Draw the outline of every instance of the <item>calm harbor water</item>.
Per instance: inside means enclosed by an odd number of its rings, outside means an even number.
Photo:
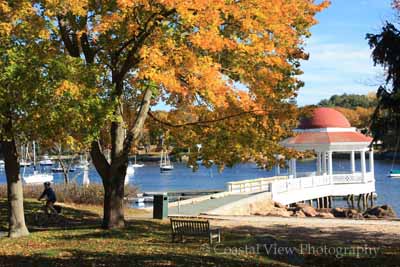
[[[144,167],[136,169],[134,176],[130,178],[130,183],[139,187],[140,191],[147,192],[162,192],[171,191],[219,189],[224,191],[226,182],[248,179],[273,176],[275,171],[269,171],[257,168],[255,164],[249,163],[236,165],[232,168],[227,168],[220,174],[215,166],[209,169],[202,167],[196,172],[194,172],[184,164],[174,163],[175,169],[170,172],[160,173],[158,163],[146,163]],[[400,179],[388,178],[387,174],[390,170],[392,166],[391,161],[375,160],[375,167],[376,189],[378,196],[377,202],[380,204],[389,204],[394,207],[398,215],[400,215]],[[334,159],[334,173],[350,172],[350,160],[340,159]],[[315,171],[315,160],[307,160],[297,162],[297,172],[304,172]],[[89,172],[90,181],[94,183],[102,183],[95,169],[91,168]],[[69,176],[78,183],[82,183],[83,173],[78,170]],[[63,174],[54,174],[55,183],[63,183]],[[0,170],[0,183],[5,183],[6,181],[4,170]],[[357,170],[360,170],[360,163],[358,159],[357,163]],[[30,173],[33,170],[25,169],[26,173]],[[395,168],[400,169],[400,164],[396,164]]]

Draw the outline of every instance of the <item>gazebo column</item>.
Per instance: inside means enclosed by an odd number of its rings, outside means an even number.
[[[353,150],[352,149],[350,157],[351,161],[351,172],[353,175],[356,171],[355,162],[355,151]]]
[[[323,175],[327,174],[327,170],[326,157],[326,152],[321,152],[322,162],[322,175]]]
[[[331,184],[333,181],[333,164],[332,155],[332,151],[329,151],[327,152],[328,156],[328,171],[330,178]]]
[[[365,150],[362,150],[361,153],[361,167],[362,177],[362,181],[365,182],[366,180],[366,165],[365,154]]]
[[[374,155],[373,148],[371,148],[371,150],[369,152],[369,169],[372,176],[374,176]]]
[[[317,174],[318,176],[321,175],[321,152],[317,152],[317,157],[316,164]]]
[[[296,159],[294,158],[293,157],[290,161],[290,165],[291,169],[290,167],[291,170],[291,174],[293,178],[296,178]]]

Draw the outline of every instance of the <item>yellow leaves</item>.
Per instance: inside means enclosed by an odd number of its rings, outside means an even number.
[[[73,97],[74,99],[78,99],[80,96],[80,90],[79,85],[76,84],[66,80],[63,80],[60,85],[55,91],[56,96],[60,97],[61,96],[65,95],[67,93]]]
[[[52,16],[61,15],[65,15],[68,13],[70,13],[77,16],[85,16],[87,13],[88,4],[88,0],[47,0],[46,3],[46,15],[52,17]]]

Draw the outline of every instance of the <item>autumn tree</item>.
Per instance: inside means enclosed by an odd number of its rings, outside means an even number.
[[[9,237],[17,237],[27,235],[28,231],[25,224],[23,203],[22,184],[19,166],[19,156],[16,147],[17,142],[24,143],[35,140],[42,144],[56,142],[63,142],[68,143],[70,139],[81,140],[83,145],[85,139],[92,136],[89,131],[83,132],[81,125],[86,122],[91,124],[90,117],[86,115],[94,100],[91,96],[95,95],[89,88],[90,80],[82,80],[80,75],[82,64],[81,60],[54,52],[56,46],[49,37],[45,20],[37,14],[37,10],[29,2],[21,1],[0,1],[0,141],[5,161],[5,169],[7,180],[9,231]],[[99,106],[95,102],[93,106]],[[79,84],[79,93],[77,90]]]
[[[191,145],[195,137],[205,145],[203,152],[219,158],[218,163],[231,162],[229,155],[222,156],[226,149],[236,147],[234,151],[239,153],[237,157],[270,153],[276,146],[277,139],[286,133],[289,124],[293,122],[291,114],[293,110],[286,102],[302,84],[296,77],[299,73],[299,60],[307,57],[303,50],[303,40],[310,34],[308,30],[315,22],[314,15],[325,7],[328,3],[317,4],[310,0],[283,0],[209,1],[159,0],[73,1],[45,0],[35,2],[39,14],[48,22],[54,40],[61,40],[62,46],[59,50],[73,57],[84,58],[87,68],[95,68],[101,71],[101,81],[98,94],[114,109],[105,126],[110,137],[111,161],[107,161],[102,150],[104,142],[99,139],[91,144],[91,158],[102,179],[105,190],[103,228],[115,228],[124,226],[123,202],[125,177],[130,149],[137,144],[151,107],[157,103],[164,103],[174,110],[194,113],[193,120],[182,124],[203,125],[202,121],[211,123],[206,132],[201,127],[174,132]],[[132,121],[123,121],[126,103],[136,113]],[[274,147],[256,147],[256,142],[247,149],[245,143],[258,139],[261,145],[266,145],[263,136]],[[162,125],[169,126],[173,123],[162,121]],[[243,132],[235,136],[239,126]],[[228,144],[222,149],[222,139]],[[221,118],[236,118],[242,119],[229,120]]]
[[[386,148],[393,149],[399,149],[400,135],[400,48],[400,30],[392,23],[386,22],[379,33],[375,34],[367,34],[366,38],[372,50],[372,57],[374,64],[382,66],[385,70],[385,83],[378,88],[377,95],[378,105],[374,113],[372,121],[372,130],[375,140],[382,140]],[[400,10],[400,1],[396,0],[392,2],[394,8],[398,13]]]

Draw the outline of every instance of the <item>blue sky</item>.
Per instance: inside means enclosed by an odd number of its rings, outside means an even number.
[[[394,21],[395,17],[395,13],[391,8],[391,0],[331,0],[331,6],[317,15],[319,23],[312,28],[312,36],[306,40],[306,50],[310,55],[310,59],[302,63],[302,69],[304,73],[300,78],[305,82],[305,86],[299,90],[298,101],[298,105],[316,104],[322,99],[331,97],[331,95],[347,93],[366,94],[371,91],[375,91],[379,82],[382,72],[381,68],[374,68],[371,58],[371,52],[364,36],[368,33],[377,33],[383,25],[386,20]]]

